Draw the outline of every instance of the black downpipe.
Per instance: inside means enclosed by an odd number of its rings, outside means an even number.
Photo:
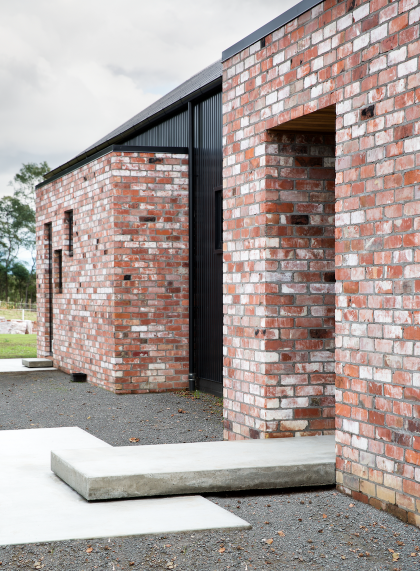
[[[49,291],[49,351],[52,356],[53,350],[53,295],[52,272],[52,223],[48,223],[48,269]]]
[[[194,270],[195,266],[194,261],[194,204],[194,136],[194,107],[191,101],[188,104],[188,122],[189,170],[189,373],[188,377],[189,387],[189,391],[195,391],[196,380],[195,367],[195,348],[194,313],[194,301],[195,281]]]

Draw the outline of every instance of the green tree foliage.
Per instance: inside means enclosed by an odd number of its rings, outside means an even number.
[[[29,270],[27,262],[18,262],[20,261],[14,263],[9,267],[6,276],[6,267],[0,263],[0,300],[6,300],[8,299],[12,302],[18,302],[25,301],[27,304],[29,300],[36,301],[36,274],[34,270]],[[6,297],[6,281],[7,280],[8,294]]]
[[[20,299],[26,298],[25,292],[29,287],[30,282],[31,274],[27,267],[21,262],[16,262],[11,266],[11,271],[12,275],[15,279],[16,288],[18,292]]]
[[[33,209],[29,205],[22,203],[17,197],[3,197],[0,203],[0,265],[4,268],[3,272],[4,276],[5,297],[9,297],[9,277],[18,254],[20,248],[32,249],[35,238],[35,214]]]
[[[35,278],[35,186],[44,179],[44,175],[50,171],[49,164],[45,161],[38,163],[24,163],[9,185],[13,187],[14,191],[13,196],[3,197],[0,202],[0,299],[8,298],[10,293],[16,298],[22,298],[24,288],[26,298],[33,293],[36,295]],[[30,251],[32,259],[32,266],[29,271],[25,265],[17,261],[17,257],[21,248]]]
[[[14,188],[14,196],[35,210],[35,186],[44,179],[44,175],[51,170],[47,162],[45,161],[38,164],[36,163],[23,163],[21,168],[14,178],[9,184]]]

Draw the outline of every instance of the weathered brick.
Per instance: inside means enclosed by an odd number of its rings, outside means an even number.
[[[185,155],[111,152],[44,186],[37,190],[37,235],[39,272],[38,277],[38,356],[45,356],[49,350],[48,279],[48,254],[45,236],[45,224],[52,223],[53,250],[63,250],[63,290],[58,292],[57,282],[58,268],[55,262],[53,281],[53,298],[54,326],[53,351],[54,365],[67,372],[80,371],[87,373],[88,381],[118,393],[174,390],[187,386],[188,345],[188,161]],[[73,256],[69,255],[67,211],[73,210]]]
[[[324,294],[323,307],[329,308],[320,268],[314,236],[319,225],[325,233],[327,208],[320,209],[329,182],[325,165],[319,165],[320,151],[309,152],[308,131],[298,140],[292,119],[335,104],[336,116],[335,230],[336,246],[334,266],[336,283],[335,344],[337,438],[347,442],[337,450],[337,479],[347,493],[358,494],[364,500],[407,520],[406,508],[418,512],[419,483],[413,481],[418,452],[410,451],[413,433],[419,432],[420,407],[417,403],[420,380],[420,345],[419,320],[414,313],[420,304],[415,298],[420,292],[420,239],[419,172],[420,130],[418,126],[420,93],[418,21],[409,2],[402,0],[389,4],[378,2],[357,6],[357,32],[352,17],[336,13],[332,5],[323,6],[323,19],[308,12],[305,21],[310,33],[303,30],[301,48],[286,25],[281,31],[282,43],[268,45],[280,65],[281,84],[272,84],[260,69],[255,71],[257,79],[252,88],[252,101],[260,101],[257,114],[249,98],[232,100],[236,112],[247,116],[255,138],[250,142],[231,117],[231,106],[224,111],[225,132],[233,134],[238,150],[226,145],[224,186],[227,197],[232,187],[241,188],[251,204],[262,187],[277,190],[279,202],[294,206],[284,216],[270,222],[279,228],[258,234],[277,236],[279,242],[265,251],[225,228],[226,250],[249,261],[248,251],[253,253],[253,264],[236,266],[226,254],[225,287],[232,285],[237,298],[226,306],[225,321],[231,332],[224,340],[233,358],[225,364],[225,380],[240,379],[245,392],[244,370],[250,370],[252,379],[280,387],[287,381],[297,397],[299,389],[312,386],[326,373],[309,367],[328,363],[314,358],[316,350],[307,340],[329,339],[322,332],[328,330],[326,312],[323,323],[312,321],[321,317],[320,303],[306,301],[306,315],[294,316],[284,332],[269,316],[280,317],[280,305],[265,303],[244,308],[240,302],[241,289],[251,286],[253,272],[272,285],[276,284],[281,294],[293,293],[295,301],[284,306],[302,308],[298,295]],[[270,376],[240,349],[243,338],[238,324],[246,314],[260,327],[260,319],[268,322],[274,338],[295,343],[286,347],[279,344],[275,350],[286,355],[278,361],[292,364],[293,372],[270,371]],[[237,197],[224,207],[227,218],[239,227],[255,228],[263,221],[244,213],[242,200]],[[329,24],[336,23],[339,35],[332,37],[333,58],[320,57],[319,48],[325,40],[324,33]],[[241,85],[241,77],[234,66],[248,57],[246,49],[224,63],[224,70]],[[259,150],[257,165],[246,165],[239,146],[243,144]],[[367,477],[357,458],[363,452],[376,459],[376,469]],[[274,111],[262,98],[281,90],[282,110]],[[359,435],[351,434],[349,421],[359,423]],[[324,176],[324,189],[312,185],[318,181],[316,171]],[[404,475],[392,475],[396,463],[405,467]],[[307,357],[300,364],[295,361],[305,350]],[[292,410],[305,418],[304,406]],[[231,165],[238,167],[238,175],[232,175]],[[266,165],[276,166],[277,171],[266,171]],[[261,63],[268,56],[261,52]],[[293,146],[300,144],[299,154]],[[288,131],[272,131],[279,127]],[[420,521],[417,514],[411,521]]]

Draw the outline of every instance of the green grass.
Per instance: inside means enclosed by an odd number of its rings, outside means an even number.
[[[0,317],[3,317],[8,320],[13,319],[22,320],[22,309],[7,309],[0,307]],[[24,320],[36,321],[37,315],[36,311],[32,311],[24,310]]]
[[[25,335],[17,334],[0,334],[0,359],[27,358],[37,358],[37,353],[36,342],[37,338],[37,334],[29,334]]]

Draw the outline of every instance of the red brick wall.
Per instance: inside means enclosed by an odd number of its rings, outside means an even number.
[[[335,374],[334,343],[335,279],[334,274],[335,142],[333,134],[309,133],[280,133],[272,137],[277,144],[277,153],[268,155],[269,165],[276,168],[271,183],[270,196],[275,194],[265,206],[270,215],[266,229],[268,235],[279,236],[279,248],[270,248],[266,254],[271,266],[267,268],[266,279],[276,293],[266,296],[265,301],[269,315],[263,324],[279,337],[265,342],[265,350],[279,352],[279,362],[270,366],[270,375],[279,375],[276,389],[283,413],[287,411],[289,419],[280,421],[278,427],[271,427],[269,436],[291,436],[304,433],[311,434],[331,433],[334,428],[334,388]]]
[[[38,292],[38,356],[44,356],[48,351],[48,252],[44,235],[46,223],[53,222],[53,251],[63,249],[63,291],[59,293],[57,287],[57,260],[55,256],[53,283],[54,338],[53,353],[55,366],[67,372],[79,371],[87,373],[88,381],[116,392],[138,392],[172,390],[187,385],[188,337],[188,168],[186,156],[157,153],[113,153],[98,159],[37,190]],[[74,255],[70,258],[68,250],[68,229],[65,212],[72,209],[74,222]]]
[[[336,2],[328,0],[266,37],[264,49],[259,42],[224,62],[224,129],[225,291],[226,354],[225,361],[228,430],[230,437],[246,437],[246,426],[260,437],[276,431],[282,402],[274,397],[282,388],[278,376],[270,376],[270,363],[281,363],[258,337],[243,341],[245,328],[259,329],[269,310],[265,297],[275,293],[264,273],[273,270],[267,253],[278,245],[275,238],[260,235],[258,220],[269,215],[263,209],[274,178],[283,185],[286,178],[269,164],[270,129],[328,106],[336,104],[336,274],[337,280],[336,369],[337,483],[343,491],[420,525],[420,446],[417,434],[420,429],[419,333],[418,300],[420,267],[417,247],[420,242],[418,187],[420,180],[420,150],[418,120],[420,115],[419,30],[420,11],[417,0]]]
[[[234,199],[234,203],[246,217],[233,221],[231,211],[225,212],[227,227],[233,229],[225,233],[225,239],[247,238],[234,243],[236,249],[242,248],[241,255],[229,254],[224,257],[229,260],[226,293],[240,289],[241,296],[226,296],[225,301],[236,303],[234,310],[238,315],[243,303],[245,315],[240,323],[233,312],[225,317],[228,334],[224,341],[229,353],[224,362],[228,376],[225,380],[225,438],[287,437],[295,435],[330,433],[334,428],[334,256],[334,154],[335,150],[334,135],[272,132],[264,149],[267,177],[264,190],[252,195],[254,216],[246,206],[248,197]],[[229,356],[240,354],[251,360],[245,373],[235,366],[238,360]],[[238,286],[233,286],[238,275],[242,277]],[[253,295],[246,293],[252,287]]]
[[[122,240],[115,250],[114,319],[116,346],[116,360],[114,368],[124,391],[135,392],[172,390],[188,387],[188,254],[188,161],[186,155],[152,154],[141,153],[137,158],[126,157],[121,159],[121,164],[116,166],[121,177],[116,187],[115,200],[115,230]],[[124,280],[124,276],[131,276],[131,280]]]

